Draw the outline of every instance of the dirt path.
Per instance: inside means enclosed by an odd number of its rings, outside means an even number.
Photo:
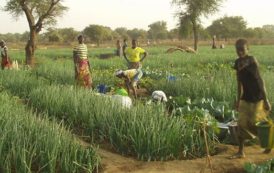
[[[101,161],[102,167],[102,171],[100,172],[107,173],[168,173],[200,173],[205,166],[205,158],[192,160],[187,160],[160,162],[161,161],[153,162],[146,162],[138,161],[132,158],[124,157],[120,155],[101,149],[98,150],[99,154],[103,160]],[[237,151],[237,146],[224,145],[220,146],[222,151],[217,155],[211,157],[212,164],[214,173],[243,173],[243,165],[247,162],[255,162],[257,163],[265,161],[274,157],[274,151],[270,154],[267,155],[262,153],[263,149],[258,146],[246,147],[246,159],[229,159],[227,158]],[[205,173],[210,173],[210,169],[206,168]]]

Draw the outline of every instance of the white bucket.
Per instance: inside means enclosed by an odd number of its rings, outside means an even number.
[[[117,95],[113,95],[112,98],[112,99],[116,105],[117,104],[120,105],[124,108],[131,108],[132,104],[132,101],[130,97],[126,96]]]

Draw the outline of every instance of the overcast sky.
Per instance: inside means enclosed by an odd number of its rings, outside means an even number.
[[[168,29],[174,28],[177,24],[177,20],[174,16],[177,7],[171,5],[171,0],[92,0],[64,0],[64,4],[69,7],[69,9],[62,18],[59,18],[56,27],[61,28],[68,27],[72,27],[79,31],[83,30],[87,26],[91,24],[98,24],[111,27],[113,29],[120,27],[126,27],[129,29],[137,28],[148,29],[148,25],[154,22],[161,20],[167,21]],[[243,16],[249,27],[260,27],[266,24],[274,24],[274,0],[224,0],[223,4],[218,13],[215,14],[206,19],[202,17],[202,23],[205,28],[210,25],[212,21],[224,16],[224,15],[231,16]],[[28,30],[27,22],[25,16],[22,17],[17,20],[13,19],[9,13],[0,11],[1,24],[0,25],[0,33],[16,32],[21,33]],[[0,0],[0,7],[4,6],[7,0]]]

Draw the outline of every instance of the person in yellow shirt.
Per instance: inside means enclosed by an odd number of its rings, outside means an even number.
[[[126,71],[120,70],[116,71],[115,75],[120,78],[125,80],[125,82],[127,89],[128,94],[131,88],[132,89],[134,94],[134,97],[137,98],[137,91],[136,93],[137,88],[137,84],[138,82],[141,78],[143,74],[141,70],[142,69],[131,69],[127,70],[124,70]]]
[[[143,49],[137,46],[137,40],[133,39],[132,42],[132,47],[127,47],[123,53],[124,57],[128,63],[128,68],[131,69],[137,69],[141,68],[141,63],[145,58],[147,56],[147,52]],[[143,55],[142,57],[140,56]]]

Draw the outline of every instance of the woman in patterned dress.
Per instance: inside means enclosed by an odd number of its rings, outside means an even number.
[[[75,68],[75,77],[77,84],[84,87],[89,89],[92,88],[92,84],[91,71],[90,65],[87,54],[88,54],[88,50],[86,45],[84,43],[84,39],[83,35],[79,35],[78,38],[78,45],[74,47],[73,52],[73,56]]]

